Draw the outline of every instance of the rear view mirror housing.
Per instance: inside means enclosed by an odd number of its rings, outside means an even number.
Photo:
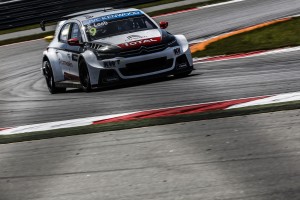
[[[159,25],[161,29],[166,29],[168,26],[169,25],[167,21],[163,21],[159,22]]]
[[[82,46],[82,44],[78,38],[72,38],[68,40],[67,43],[71,46]]]

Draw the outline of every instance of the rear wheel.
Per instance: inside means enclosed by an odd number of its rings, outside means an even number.
[[[47,60],[46,59],[43,63],[43,70],[47,86],[48,89],[51,94],[59,93],[67,91],[66,90],[66,88],[57,88],[55,85],[52,69],[49,61]]]
[[[85,92],[90,92],[92,88],[91,87],[90,78],[89,74],[88,69],[84,60],[82,58],[79,62],[80,76],[80,80],[82,87]]]

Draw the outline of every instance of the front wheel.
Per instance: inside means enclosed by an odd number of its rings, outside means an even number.
[[[64,92],[66,91],[66,88],[57,88],[55,85],[52,69],[49,61],[47,60],[43,62],[43,70],[47,86],[48,89],[51,94],[54,94]]]
[[[176,77],[181,78],[186,77],[191,74],[193,70],[190,70],[183,72],[173,75]]]
[[[90,92],[92,88],[91,87],[90,78],[89,74],[88,69],[84,60],[82,58],[79,63],[80,75],[80,80],[82,87],[85,92]]]

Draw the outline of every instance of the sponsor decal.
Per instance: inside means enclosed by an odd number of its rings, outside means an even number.
[[[177,55],[179,55],[181,52],[180,48],[175,48],[174,50],[174,54]]]
[[[111,68],[116,67],[117,63],[119,65],[120,64],[120,60],[112,60],[108,61],[104,61],[103,64],[104,62],[104,67],[107,68]]]
[[[72,80],[79,81],[80,80],[78,76],[65,72],[64,71],[64,76],[65,80]]]
[[[60,60],[59,59],[59,64],[68,66],[69,67],[73,67],[72,63],[68,61]]]
[[[103,16],[90,19],[86,20],[82,22],[84,26],[85,25],[86,25],[99,22],[108,21],[116,19],[120,19],[123,18],[137,16],[142,15],[144,14],[140,11],[129,11],[131,12],[127,12],[112,14]]]
[[[107,26],[108,24],[108,22],[106,21],[101,21],[103,22],[98,22],[87,25],[86,33],[87,32],[89,32],[91,36],[95,36],[97,32],[97,28],[99,29],[101,27]],[[106,31],[106,29],[101,30],[104,31]]]
[[[108,22],[106,21],[102,21],[104,22],[97,22],[92,24],[92,26],[96,28],[108,25]]]
[[[85,15],[83,16],[87,19],[90,19],[94,17],[90,15]]]
[[[134,48],[144,46],[148,46],[159,43],[161,42],[161,38],[160,37],[157,37],[153,38],[149,38],[135,41],[127,42],[117,45],[122,48]]]
[[[129,40],[136,40],[141,39],[144,37],[137,35],[131,35],[126,38]]]
[[[78,56],[79,58],[78,54],[72,54],[72,61],[78,61]]]

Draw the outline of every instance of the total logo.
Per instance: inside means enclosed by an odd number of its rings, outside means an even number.
[[[145,39],[129,42],[123,43],[118,45],[119,47],[124,48],[131,48],[143,46],[147,46],[159,43],[161,42],[161,38],[159,37],[155,37],[157,38],[151,38]]]

